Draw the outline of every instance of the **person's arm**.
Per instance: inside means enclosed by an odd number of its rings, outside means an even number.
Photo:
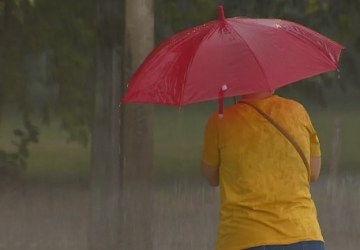
[[[312,156],[310,160],[310,169],[311,173],[310,177],[310,181],[312,181],[312,182],[317,180],[320,174],[321,164],[321,157],[319,156]]]
[[[310,140],[310,181],[313,182],[317,180],[319,178],[321,166],[321,155],[320,142],[316,132],[313,126],[309,116],[305,109],[304,108],[305,119],[307,124],[307,128],[309,132]]]
[[[217,166],[210,166],[203,162],[201,162],[201,169],[202,175],[207,181],[211,186],[217,187],[219,184],[219,167]]]

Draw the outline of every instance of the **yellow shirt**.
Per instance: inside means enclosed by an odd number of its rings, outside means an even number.
[[[238,103],[224,110],[224,118],[219,118],[217,114],[211,116],[206,126],[204,147],[202,160],[206,164],[212,166],[219,166],[220,176],[220,189],[221,207],[217,246],[217,250],[238,250],[262,245],[289,244],[309,240],[323,240],[317,217],[316,209],[310,193],[309,180],[310,172],[293,146],[277,129],[249,105]],[[296,102],[275,95],[264,99],[247,100],[261,109],[287,131],[299,144],[309,162],[311,156],[320,156],[320,147],[318,138],[307,113],[303,106]]]

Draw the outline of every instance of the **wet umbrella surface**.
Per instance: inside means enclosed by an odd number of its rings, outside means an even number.
[[[153,50],[138,69],[130,80],[123,102],[150,103],[180,106],[193,103],[219,98],[219,95],[228,96],[234,96],[262,91],[271,91],[293,82],[329,71],[338,70],[338,61],[343,47],[335,42],[312,30],[296,23],[278,19],[224,18],[223,6],[219,5],[219,19],[176,34],[166,40]]]

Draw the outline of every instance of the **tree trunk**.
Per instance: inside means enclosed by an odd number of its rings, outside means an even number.
[[[151,105],[130,104],[125,105],[124,122],[124,208],[124,233],[123,231],[125,250],[152,249],[153,239],[151,223],[153,202],[152,182],[153,166],[153,135],[152,118],[153,108]],[[129,79],[132,73],[136,70],[143,60],[153,47],[154,33],[154,25],[153,0],[127,0],[126,5],[126,40],[125,45],[126,74],[126,79]]]
[[[121,191],[122,167],[120,159],[120,130],[121,112],[119,107],[119,101],[121,94],[120,84],[123,78],[121,68],[122,70],[124,31],[124,0],[98,0],[98,17],[97,21],[98,33],[97,64],[97,72],[95,91],[95,117],[93,127],[92,141],[91,172],[91,194],[89,240],[89,249],[94,250],[111,250],[120,249],[121,221],[122,216],[121,203]]]

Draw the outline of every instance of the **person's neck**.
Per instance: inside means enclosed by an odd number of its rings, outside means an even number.
[[[271,92],[261,92],[257,93],[249,94],[241,96],[242,101],[243,100],[252,99],[264,99],[273,95],[273,93]]]

